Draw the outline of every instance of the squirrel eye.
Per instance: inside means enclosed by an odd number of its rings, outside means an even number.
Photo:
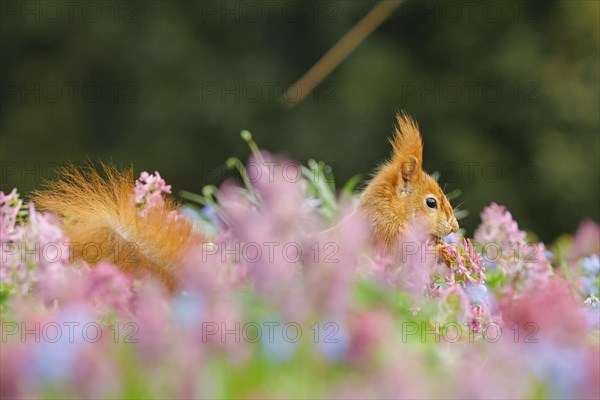
[[[437,201],[433,197],[429,197],[427,198],[426,199],[426,205],[430,208],[435,209],[433,208],[437,208]]]

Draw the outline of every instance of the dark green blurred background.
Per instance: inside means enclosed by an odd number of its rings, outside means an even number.
[[[595,1],[521,2],[497,1],[406,2],[355,50],[305,101],[292,108],[278,101],[279,96],[377,3],[372,1],[268,2],[162,1],[121,2],[105,1],[2,1],[1,30],[1,186],[4,191],[16,186],[24,193],[39,186],[42,178],[52,175],[53,167],[67,161],[102,160],[124,165],[132,161],[137,170],[158,170],[175,189],[199,192],[204,184],[221,182],[227,175],[215,167],[233,155],[245,160],[249,150],[238,134],[242,128],[250,130],[261,147],[305,163],[310,157],[332,163],[338,185],[359,172],[366,177],[389,153],[386,137],[391,133],[395,111],[403,108],[419,121],[425,141],[425,169],[441,171],[447,190],[462,188],[463,207],[472,212],[463,222],[470,232],[478,224],[481,208],[493,201],[507,205],[522,228],[534,231],[546,241],[573,230],[583,218],[599,218],[599,138],[600,118],[599,2]]]

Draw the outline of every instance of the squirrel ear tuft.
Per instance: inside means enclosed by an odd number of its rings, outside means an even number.
[[[417,159],[413,156],[409,156],[404,160],[402,161],[401,168],[401,173],[403,181],[408,182],[414,182],[419,176],[421,169],[420,165]]]
[[[415,158],[417,170],[420,170],[422,163],[423,144],[417,123],[409,116],[404,112],[402,112],[397,114],[396,118],[397,122],[393,139],[390,141],[393,148],[393,159],[402,163],[403,165],[402,169],[404,175],[404,164],[410,165],[409,158]]]

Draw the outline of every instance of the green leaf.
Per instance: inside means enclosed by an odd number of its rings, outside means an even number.
[[[356,186],[361,180],[362,176],[358,174],[350,178],[346,183],[342,189],[342,194],[352,195],[353,191]]]
[[[180,190],[178,193],[179,196],[187,200],[203,205],[207,205],[208,203],[206,199],[201,195],[183,190]]]
[[[469,215],[469,212],[467,210],[457,209],[454,213],[457,220],[463,219],[464,218]]]
[[[447,199],[451,201],[457,198],[461,195],[461,190],[459,189],[455,189],[450,192],[446,194]]]

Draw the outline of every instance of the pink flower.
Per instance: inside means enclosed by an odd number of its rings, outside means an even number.
[[[534,290],[514,296],[508,296],[500,301],[500,308],[502,312],[504,321],[509,325],[516,323],[522,327],[533,326],[536,331],[535,337],[541,340],[549,340],[561,342],[565,341],[569,342],[574,341],[583,343],[588,332],[585,311],[574,299],[567,284],[557,278]]]
[[[0,279],[2,283],[13,287],[17,292],[24,294],[28,292],[40,278],[41,274],[61,273],[69,258],[68,240],[65,236],[60,226],[60,221],[56,216],[37,212],[33,204],[29,204],[26,219],[19,221],[17,217],[22,208],[22,202],[18,197],[18,193],[14,189],[8,196],[0,191],[1,205],[2,255],[3,261],[0,267]]]
[[[114,310],[126,316],[130,316],[132,311],[132,304],[134,295],[131,276],[126,274],[115,265],[105,262],[100,262],[85,275],[84,289],[86,297],[102,311],[107,311]]]
[[[463,241],[463,248],[457,245],[447,244],[443,246],[441,251],[445,255],[444,258],[449,270],[449,276],[439,272],[439,266],[437,269],[437,277],[445,276],[444,281],[449,287],[457,282],[463,286],[474,284],[482,285],[485,279],[483,259],[481,255],[475,252],[474,248],[470,240],[465,238]]]
[[[350,361],[357,364],[371,361],[369,358],[374,355],[374,351],[381,345],[386,343],[386,336],[390,335],[393,336],[393,322],[386,310],[370,309],[364,311],[360,311],[351,316],[349,323],[351,337],[348,357]]]
[[[135,182],[135,192],[134,197],[136,204],[142,207],[142,216],[145,210],[149,207],[164,205],[164,200],[162,197],[162,193],[171,194],[171,185],[167,185],[164,179],[162,179],[158,171],[153,174],[143,171]]]
[[[2,244],[11,241],[16,241],[20,239],[21,229],[19,225],[17,225],[17,216],[22,206],[22,201],[20,198],[15,187],[8,195],[1,191],[0,192],[0,240]]]
[[[493,203],[481,213],[482,223],[477,229],[474,236],[475,240],[486,249],[487,255],[489,250],[495,248],[499,250],[493,256],[493,261],[500,267],[507,278],[508,284],[520,290],[526,290],[542,283],[546,282],[551,273],[550,264],[545,255],[543,243],[527,243],[525,239],[526,235],[519,227],[505,207]],[[476,265],[483,265],[483,261],[479,258],[473,259]]]
[[[367,230],[365,222],[360,213],[350,213],[345,216],[342,212],[341,222],[327,234],[317,234],[306,240],[307,244],[305,248],[307,255],[303,261],[302,280],[305,285],[306,294],[314,300],[313,305],[318,309],[328,314],[341,315],[348,311],[352,290],[352,286],[355,281],[360,261],[360,255],[366,250]]]
[[[583,257],[587,257],[593,254],[600,255],[600,226],[592,220],[586,220],[580,224],[574,236],[571,247],[567,253],[568,260],[571,262],[571,266],[575,267],[578,260]]]
[[[399,265],[388,271],[387,280],[393,285],[408,291],[418,305],[423,301],[430,283],[431,275],[432,270],[437,261],[437,257],[435,247],[430,244],[426,232],[425,226],[418,221],[414,221],[409,228],[399,244],[398,261]]]

